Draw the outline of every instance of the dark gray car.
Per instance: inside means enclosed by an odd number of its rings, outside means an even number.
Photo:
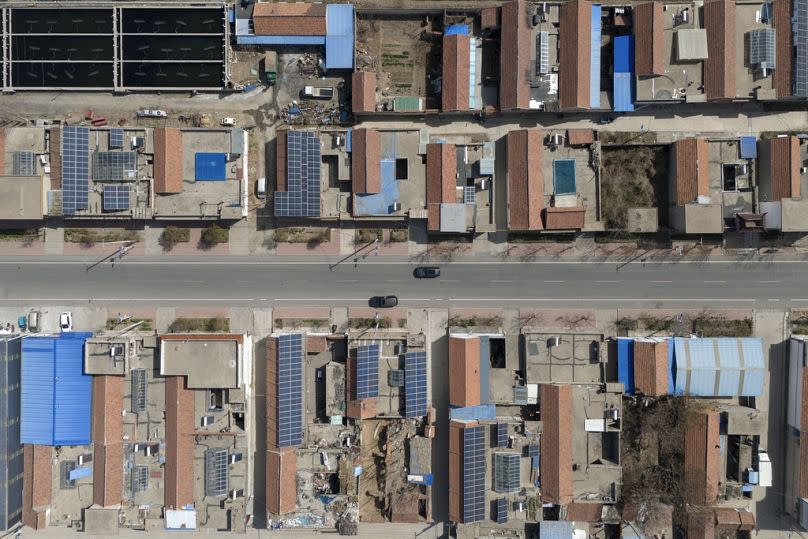
[[[369,299],[369,306],[375,308],[391,308],[397,306],[398,302],[397,296],[393,295],[389,295],[385,296],[375,296]]]
[[[440,276],[440,267],[435,267],[430,266],[428,267],[417,267],[413,273],[415,278],[436,278]]]

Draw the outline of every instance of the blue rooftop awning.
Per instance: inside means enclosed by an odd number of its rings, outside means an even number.
[[[741,136],[740,139],[740,157],[744,159],[753,159],[757,158],[757,140],[755,136]]]
[[[325,57],[326,69],[352,69],[354,57],[354,6],[349,4],[328,4],[326,8],[326,22]]]

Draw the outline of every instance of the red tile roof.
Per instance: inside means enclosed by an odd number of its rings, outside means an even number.
[[[154,171],[154,193],[161,194],[181,193],[183,189],[183,159],[182,132],[176,128],[155,128],[153,133],[154,159],[153,165]]]
[[[352,76],[352,109],[354,113],[361,112],[374,112],[376,109],[376,91],[377,81],[375,72],[367,71],[355,71]]]
[[[793,71],[793,63],[792,52],[794,46],[792,32],[792,0],[773,0],[773,26],[775,30],[775,47],[776,69],[773,75],[773,85],[779,98],[787,97],[792,95]]]
[[[194,454],[194,436],[195,424],[194,391],[185,388],[185,376],[165,376],[165,435],[166,453],[164,495],[165,499],[165,506],[169,508],[178,508],[194,503],[194,469],[187,464],[193,462]]]
[[[735,0],[712,0],[705,3],[703,8],[704,24],[707,33],[708,57],[704,62],[704,85],[707,99],[731,99],[736,97],[735,56],[736,52],[735,33]]]
[[[351,167],[352,189],[353,194],[378,193],[380,189],[381,177],[381,140],[379,132],[373,129],[360,128],[352,131],[352,146]]]
[[[48,446],[25,444],[23,448],[23,496],[22,519],[23,524],[34,529],[44,529],[47,525],[47,510],[51,504],[52,486],[52,447]]]
[[[675,203],[680,206],[696,201],[698,196],[709,196],[708,153],[707,139],[691,139],[678,140],[674,144],[675,161],[674,165],[676,198]]]
[[[455,34],[455,35],[444,35],[442,53],[443,57],[442,78],[442,111],[456,111],[469,110],[470,52],[470,40],[469,36]]]
[[[570,145],[575,146],[579,146],[593,144],[595,140],[594,134],[594,130],[582,128],[567,129],[567,140]]]
[[[685,500],[694,505],[710,505],[717,499],[718,491],[720,458],[719,439],[719,413],[712,411],[698,412],[694,417],[690,418],[686,427],[685,443],[684,480]]]
[[[296,509],[296,477],[297,457],[295,451],[289,447],[285,449],[266,451],[266,511],[273,515],[280,515],[292,512]]]
[[[537,130],[510,131],[507,135],[508,229],[513,230],[539,230],[543,228],[541,217],[541,211],[544,205],[544,192],[542,167],[543,147],[542,132]]]
[[[93,485],[93,503],[105,507],[121,504],[123,499],[123,420],[122,413],[124,409],[123,397],[124,385],[124,377],[103,375],[93,377],[93,420],[92,424],[94,448]]]
[[[256,35],[326,35],[326,8],[324,4],[315,4],[298,2],[290,3],[283,3],[261,2],[254,5],[253,16],[254,31]]]
[[[559,28],[560,36],[559,69],[559,104],[562,109],[588,109],[590,105],[590,80],[591,2],[584,0],[573,0],[562,3]]]
[[[598,503],[574,502],[568,505],[566,521],[596,523],[602,521],[602,515],[603,503]]]
[[[449,337],[449,371],[450,375],[449,398],[450,405],[460,407],[481,405],[480,362],[480,337],[465,338]]]
[[[668,394],[668,341],[645,341],[635,340],[633,345],[634,359],[634,375],[636,391],[647,396],[662,396]]]
[[[541,502],[563,505],[571,503],[573,491],[572,480],[572,394],[570,385],[542,384],[540,398],[540,416],[543,423],[543,429],[540,441],[540,448],[542,460]]]
[[[481,30],[485,30],[497,28],[500,26],[499,17],[500,8],[496,6],[493,7],[483,8],[480,15],[480,24]]]
[[[456,186],[457,161],[455,145],[430,143],[427,147],[426,178],[426,199],[428,210],[428,228],[431,232],[440,230],[440,203],[457,203]]]
[[[800,181],[801,177],[800,170],[800,157],[799,140],[795,135],[785,137],[776,137],[769,140],[770,148],[770,161],[771,195],[773,202],[785,198],[800,198]]]
[[[276,131],[276,191],[286,191],[287,169],[287,130]]]
[[[585,208],[581,206],[575,207],[549,207],[544,209],[545,228],[548,230],[579,230],[583,228],[585,223]]]
[[[635,71],[638,76],[664,75],[664,66],[663,51],[664,47],[663,34],[664,25],[663,10],[663,4],[659,2],[648,2],[639,4],[634,7],[633,16],[635,43]]]
[[[527,3],[523,0],[514,0],[503,5],[501,9],[500,68],[500,88],[499,103],[501,109],[525,109],[529,108],[530,92],[528,77],[531,44],[530,40],[530,30],[527,23]]]
[[[50,128],[50,149],[49,153],[51,170],[50,179],[51,177],[51,189],[56,190],[61,189],[61,128]]]

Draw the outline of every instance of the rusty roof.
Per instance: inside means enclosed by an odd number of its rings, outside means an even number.
[[[543,151],[543,132],[536,130],[519,130],[508,132],[507,137],[507,156],[508,226],[509,230],[539,230],[543,228],[541,216],[541,211],[544,205],[544,192],[542,167]]]
[[[542,481],[541,498],[542,502],[563,505],[571,503],[573,491],[572,480],[572,394],[570,385],[542,384],[540,388],[540,411],[543,428],[540,444],[542,463]]]
[[[568,505],[566,520],[576,522],[585,522],[594,523],[602,521],[602,515],[603,503],[574,502]]]
[[[297,2],[291,3],[280,2],[276,3],[268,2],[254,4],[253,15],[252,14],[255,35],[326,35],[326,5],[317,3],[317,4]]]
[[[461,111],[470,109],[469,98],[470,65],[470,36],[455,34],[443,36],[442,59],[442,110],[447,111]]]
[[[93,377],[93,398],[92,407],[93,419],[92,424],[94,448],[93,484],[93,503],[106,507],[120,504],[123,499],[123,409],[124,378],[119,376],[100,375]]]
[[[52,447],[48,446],[25,444],[23,448],[23,489],[22,520],[23,524],[34,529],[40,529],[47,526],[46,515],[51,502],[52,490]]]
[[[182,193],[183,189],[183,159],[182,132],[177,128],[155,128],[153,134],[154,160],[153,164],[154,174],[154,192],[158,194]]]
[[[276,132],[276,191],[286,191],[287,159],[287,140],[288,130],[280,130]]]
[[[702,509],[695,509],[688,512],[687,523],[687,532],[686,537],[689,539],[714,539],[715,533],[714,515],[711,511]]]
[[[567,142],[572,146],[580,146],[592,144],[595,142],[594,130],[583,128],[567,129]]]
[[[381,180],[381,140],[379,132],[373,129],[360,128],[352,131],[351,177],[353,194],[379,193]]]
[[[573,0],[562,3],[559,28],[560,38],[559,67],[559,104],[562,109],[588,109],[590,105],[590,80],[591,2],[584,0]]]
[[[165,453],[166,459],[165,464],[164,501],[166,508],[178,508],[194,503],[194,469],[187,464],[194,460],[194,437],[195,423],[194,392],[185,387],[185,376],[165,376]]]
[[[296,477],[297,457],[295,451],[291,448],[272,450],[266,452],[266,510],[273,515],[280,515],[292,512],[296,509]]]
[[[771,184],[771,192],[772,200],[776,201],[785,198],[800,198],[800,181],[801,177],[800,170],[800,155],[799,140],[795,135],[786,137],[776,137],[769,140],[770,148],[770,155],[769,160]]]
[[[501,109],[528,109],[530,100],[530,89],[527,74],[529,70],[530,52],[530,30],[527,23],[527,3],[523,0],[514,0],[503,5],[501,9],[500,66],[500,82],[499,103]]]
[[[719,427],[719,413],[714,411],[704,411],[697,413],[687,421],[685,439],[684,478],[685,497],[688,502],[695,505],[711,505],[718,496],[718,487],[720,470]]]
[[[708,57],[704,62],[704,86],[707,99],[733,99],[736,95],[735,52],[735,0],[709,0],[703,7],[704,25],[707,35]]]
[[[449,370],[450,374],[449,397],[450,405],[462,407],[469,406],[475,406],[481,404],[480,360],[480,337],[461,337],[449,336]]]
[[[445,144],[429,143],[427,147],[426,178],[426,200],[428,207],[428,229],[432,231],[440,230],[440,203],[453,203],[457,202],[456,187],[457,159],[456,146],[452,144]]]
[[[674,168],[675,177],[676,205],[681,206],[696,201],[698,196],[709,196],[708,153],[708,144],[706,139],[699,139],[692,138],[675,141],[674,146],[675,159]]]
[[[664,28],[663,7],[662,2],[646,2],[634,6],[633,17],[635,44],[635,67],[636,75],[641,76],[664,75],[664,65],[663,52],[664,48],[663,33]]]
[[[549,207],[544,209],[545,228],[548,230],[579,230],[583,228],[585,223],[585,208],[580,205],[575,207]]]
[[[773,18],[772,25],[775,30],[775,47],[776,69],[773,75],[773,85],[778,98],[792,96],[793,74],[793,63],[792,52],[794,46],[792,32],[792,0],[773,0]]]
[[[377,84],[376,73],[371,71],[355,71],[352,76],[352,109],[354,113],[361,112],[374,112],[376,109],[376,88]]]
[[[634,375],[636,391],[648,396],[662,396],[668,394],[668,340],[652,341],[635,340],[633,345],[634,361]]]

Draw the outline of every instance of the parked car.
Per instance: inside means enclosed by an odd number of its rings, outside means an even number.
[[[138,117],[162,118],[166,118],[168,115],[166,111],[157,109],[141,109],[136,112]]]
[[[234,117],[225,117],[221,119],[221,125],[226,127],[230,127],[234,126],[236,122]]]
[[[40,312],[36,310],[33,310],[28,313],[27,318],[27,327],[29,331],[34,332],[38,332],[39,330]]]
[[[440,276],[440,268],[432,266],[427,266],[425,267],[417,267],[413,273],[414,277],[419,278],[436,278]]]
[[[59,322],[61,331],[65,332],[69,332],[73,330],[72,323],[72,312],[64,312],[60,314]]]
[[[391,308],[397,306],[398,302],[397,296],[393,295],[389,295],[385,296],[375,296],[369,299],[369,306],[375,308]]]
[[[260,199],[266,199],[266,177],[262,177],[258,179],[256,186],[256,196]]]
[[[323,99],[329,99],[333,98],[334,94],[334,87],[323,87],[305,86],[302,95],[304,98]]]

